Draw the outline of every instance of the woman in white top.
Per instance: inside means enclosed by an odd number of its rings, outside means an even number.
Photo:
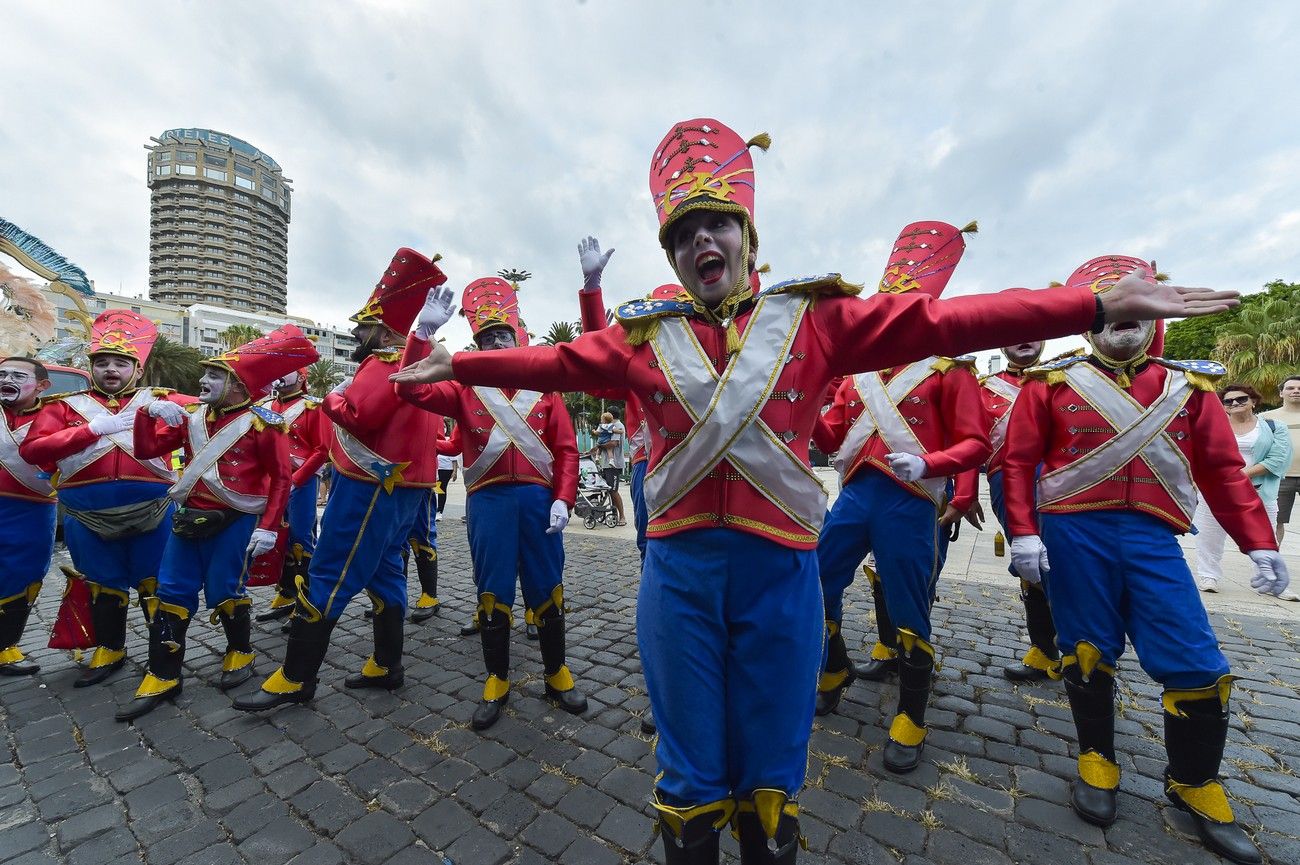
[[[1231,384],[1220,390],[1220,398],[1228,415],[1245,466],[1243,470],[1259,494],[1271,519],[1276,522],[1278,489],[1281,478],[1291,462],[1292,446],[1287,427],[1272,420],[1258,418],[1253,411],[1260,401],[1260,394],[1249,385]],[[1202,592],[1217,592],[1222,573],[1222,562],[1226,533],[1202,501],[1195,515],[1198,585]],[[1288,600],[1300,600],[1300,596],[1289,590],[1279,597]]]

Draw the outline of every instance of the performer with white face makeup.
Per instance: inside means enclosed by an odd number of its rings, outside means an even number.
[[[285,325],[274,332],[204,361],[198,404],[185,409],[157,400],[136,417],[133,431],[136,451],[144,456],[162,455],[184,446],[186,470],[168,494],[179,506],[160,570],[157,598],[146,602],[155,607],[150,630],[149,668],[132,702],[116,715],[121,722],[136,719],[180,695],[187,632],[202,590],[213,623],[220,622],[227,640],[219,687],[224,691],[247,681],[253,673],[250,603],[244,584],[250,561],[273,550],[289,494],[291,467],[286,424],[282,416],[251,401],[265,396],[276,379],[319,358],[314,346],[295,325]]]
[[[40,361],[25,357],[8,357],[0,361],[0,527],[0,635],[0,676],[26,676],[39,672],[39,665],[26,660],[19,646],[31,607],[38,594],[53,554],[56,514],[54,493],[46,474],[20,457],[19,447],[28,434],[42,393],[50,386],[48,373]]]
[[[1247,478],[1231,427],[1214,393],[1214,380],[1225,371],[1217,362],[1164,360],[1149,353],[1158,330],[1156,323],[1120,319],[1087,336],[1091,351],[1031,369],[1012,409],[1003,474],[1013,564],[1022,580],[1036,584],[1044,573],[1062,659],[1052,675],[1063,677],[1079,740],[1078,779],[1073,786],[1071,805],[1085,821],[1106,827],[1116,820],[1120,771],[1114,743],[1115,668],[1130,638],[1143,669],[1163,687],[1167,798],[1191,816],[1207,848],[1235,862],[1259,863],[1261,854],[1236,820],[1218,776],[1229,723],[1228,700],[1233,680],[1176,537],[1190,528],[1198,495],[1257,566],[1252,586],[1261,593],[1280,594],[1290,581],[1263,504]],[[1134,273],[1159,292],[1152,266],[1127,256],[1103,256],[1083,264],[1066,285],[1091,289],[1104,299]]]
[[[92,595],[91,617],[98,646],[74,686],[83,687],[103,682],[124,664],[129,590],[135,586],[142,599],[153,594],[160,562],[170,531],[173,506],[165,491],[177,478],[168,455],[147,458],[136,455],[131,430],[137,410],[159,398],[183,406],[194,399],[161,388],[140,388],[141,372],[158,333],[153,322],[129,310],[109,309],[96,318],[88,351],[93,386],[88,391],[60,396],[44,405],[20,449],[23,459],[54,473],[54,485],[65,511],[64,537],[76,569],[86,576]]]

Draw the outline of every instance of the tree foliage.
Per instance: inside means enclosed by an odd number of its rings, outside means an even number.
[[[1225,312],[1206,317],[1185,319],[1173,323],[1168,327],[1165,342],[1164,356],[1173,359],[1207,359],[1213,357],[1220,330],[1243,314],[1246,310],[1278,300],[1288,300],[1292,305],[1300,304],[1300,283],[1290,283],[1280,280],[1275,280],[1264,285],[1265,291],[1244,297],[1240,306]]]
[[[574,322],[559,321],[552,323],[546,334],[542,337],[541,344],[551,346],[569,342],[577,338],[581,331],[580,325]]]
[[[326,359],[321,359],[307,367],[307,391],[314,396],[322,398],[345,378],[342,366],[333,361]]]
[[[203,354],[197,349],[172,340],[165,336],[160,335],[152,347],[145,365],[143,381],[147,385],[169,388],[179,392],[193,395],[198,393],[198,383],[202,373]]]
[[[261,337],[264,335],[263,331],[253,325],[243,324],[231,324],[219,334],[219,338],[225,349],[229,350]]]
[[[1300,297],[1286,298],[1279,297],[1241,310],[1234,320],[1226,323],[1218,330],[1213,357],[1227,367],[1229,380],[1254,386],[1268,402],[1276,402],[1279,386],[1284,379],[1300,370]]]

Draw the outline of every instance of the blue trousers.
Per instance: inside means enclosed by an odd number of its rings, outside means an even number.
[[[916,496],[879,471],[864,468],[842,489],[824,525],[817,552],[826,618],[842,621],[843,595],[868,553],[874,552],[889,617],[896,627],[908,629],[930,641],[930,610],[942,555],[946,554],[946,535],[937,525],[938,512],[931,500]]]
[[[685,806],[750,795],[757,788],[775,788],[794,798],[804,783],[824,634],[815,552],[793,549],[732,529],[701,529],[649,540],[637,605],[637,635],[652,711],[659,730],[656,753],[660,773],[656,786],[667,805]]]
[[[207,609],[214,609],[225,600],[247,597],[245,585],[248,564],[247,547],[258,520],[257,515],[243,514],[211,538],[187,539],[171,534],[167,542],[158,574],[157,595],[163,602],[184,607],[192,617],[198,608],[199,594],[201,587]]]
[[[636,530],[636,542],[641,561],[643,568],[646,554],[646,533],[648,522],[648,513],[644,496],[644,481],[649,461],[642,461],[633,464],[631,471],[630,489],[634,515],[634,523]]]
[[[314,476],[301,486],[293,489],[289,496],[286,509],[286,519],[288,523],[288,548],[290,552],[294,551],[295,546],[301,549],[302,556],[313,556],[317,539],[317,499],[319,488],[319,479]]]
[[[64,517],[64,539],[76,568],[92,582],[121,591],[136,588],[144,578],[158,577],[165,548],[171,537],[173,505],[167,515],[153,531],[115,540],[105,540],[69,515]],[[166,495],[167,485],[143,481],[112,481],[58,490],[58,495],[63,504],[76,510],[94,510],[143,502]]]
[[[0,591],[0,599],[5,599],[24,592],[32,583],[42,583],[49,568],[53,553],[56,521],[56,508],[53,500],[46,502],[35,502],[0,496]]]
[[[529,483],[497,483],[469,493],[466,503],[469,542],[478,595],[491,592],[501,604],[514,605],[516,576],[522,589],[524,604],[529,609],[535,609],[546,601],[555,587],[561,583],[564,560],[562,533],[546,534],[553,495],[549,488]]]
[[[1090,642],[1100,651],[1102,662],[1113,666],[1124,652],[1126,635],[1131,640],[1143,670],[1168,689],[1193,689],[1207,686],[1229,672],[1229,664],[1220,650],[1192,575],[1172,529],[1157,518],[1129,511],[1089,511],[1069,514],[1039,513],[1041,532],[1050,557],[1051,577],[1047,589],[1061,652],[1072,655],[1078,642]]]
[[[426,490],[424,495],[416,508],[414,517],[407,534],[408,540],[422,547],[437,549],[437,530],[436,526],[437,504],[437,493],[431,488]]]
[[[427,490],[417,487],[396,487],[388,494],[380,484],[353,479],[336,471],[322,520],[320,537],[309,567],[309,600],[326,619],[338,620],[353,596],[364,590],[372,592],[386,604],[406,610],[407,594],[402,553],[415,512]]]

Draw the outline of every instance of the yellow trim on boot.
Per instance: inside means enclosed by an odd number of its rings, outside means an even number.
[[[374,615],[377,616],[382,613],[386,606],[385,602],[376,594],[368,588],[365,592],[372,602]]]
[[[91,591],[92,601],[96,599],[101,593],[110,595],[116,597],[120,600],[120,607],[128,607],[130,603],[130,597],[129,592],[124,591],[105,586],[94,582],[87,581],[87,584]]]
[[[935,657],[935,650],[932,644],[923,639],[916,632],[906,628],[897,628],[898,639],[904,653],[909,655],[918,648],[922,650],[933,658]]]
[[[125,650],[113,650],[99,645],[95,650],[88,665],[88,669],[96,669],[108,666],[114,664],[123,659],[126,655]]]
[[[824,693],[830,692],[842,687],[848,678],[850,671],[846,669],[841,671],[825,671],[820,674],[818,685],[818,691]]]
[[[146,596],[157,594],[158,581],[156,577],[145,577],[137,586],[137,596]]]
[[[432,596],[426,593],[422,593],[414,606],[418,609],[427,609],[437,607],[440,603],[437,597]]]
[[[476,609],[475,620],[480,626],[485,618],[490,618],[493,612],[498,611],[504,612],[510,625],[513,626],[514,621],[511,609],[498,601],[494,593],[489,592],[480,595],[479,603]]]
[[[1214,780],[1198,786],[1182,784],[1171,779],[1167,781],[1167,791],[1175,795],[1192,810],[1201,816],[1216,823],[1227,824],[1235,822],[1235,816],[1221,782]]]
[[[483,694],[483,700],[488,701],[496,701],[502,699],[509,691],[509,681],[490,674],[485,682]]]
[[[1085,783],[1092,787],[1105,790],[1113,790],[1119,788],[1120,778],[1120,767],[1116,764],[1095,751],[1090,750],[1078,755],[1078,771],[1080,779]]]
[[[889,738],[899,744],[909,747],[916,747],[924,741],[929,728],[917,726],[905,712],[899,712],[892,721],[889,732]]]
[[[719,816],[710,823],[712,830],[719,831],[730,822],[737,809],[737,803],[731,799],[723,799],[695,806],[683,807],[668,806],[660,801],[656,791],[651,803],[675,837],[680,841],[685,823],[701,815],[716,811]]]
[[[321,621],[323,617],[320,611],[310,602],[307,591],[307,579],[300,574],[295,577],[296,601],[298,608],[296,615],[300,616],[306,622],[313,623]]]
[[[239,606],[251,606],[251,599],[245,598],[228,598],[217,605],[212,611],[209,617],[209,623],[214,625],[218,623],[220,615],[224,613],[228,617],[232,617]]]
[[[300,692],[303,688],[303,684],[293,682],[285,677],[282,666],[261,684],[261,691],[272,694],[290,694]]]
[[[870,656],[873,660],[887,661],[897,658],[898,654],[897,649],[889,647],[878,641],[877,641],[872,648]]]
[[[879,584],[880,578],[877,572],[868,565],[864,563],[862,567],[864,574],[867,578],[870,585],[874,586]]]
[[[255,653],[232,650],[224,654],[222,668],[223,672],[230,672],[244,669],[252,664],[255,658]]]
[[[24,661],[26,656],[16,645],[0,650],[0,665],[5,665],[18,663]]]
[[[389,670],[388,668],[377,664],[372,654],[367,659],[361,671],[362,676],[368,678],[381,678],[388,675]]]
[[[165,680],[159,678],[150,672],[146,672],[145,676],[134,695],[137,698],[160,696],[179,686],[179,679]]]
[[[289,556],[293,558],[295,562],[300,562],[309,557],[305,555],[305,549],[301,543],[295,542],[290,547],[288,551]]]
[[[1221,676],[1214,684],[1202,688],[1177,690],[1173,689],[1166,689],[1162,696],[1162,705],[1166,713],[1178,717],[1189,717],[1179,706],[1180,703],[1207,699],[1218,697],[1221,706],[1227,706],[1233,682],[1239,677],[1229,674]]]
[[[799,804],[788,801],[788,795],[782,790],[771,788],[758,788],[753,791],[751,798],[738,801],[735,814],[755,813],[766,836],[770,841],[775,839],[781,816],[785,815],[798,818]],[[806,847],[806,842],[801,838],[801,844]]]
[[[563,584],[557,584],[552,590],[550,597],[534,610],[532,623],[540,626],[542,615],[548,609],[553,606],[558,610],[564,612],[563,599]]]
[[[1112,676],[1116,675],[1116,668],[1112,665],[1101,662],[1102,656],[1100,651],[1093,643],[1081,641],[1076,644],[1074,653],[1063,656],[1058,665],[1054,666],[1055,673],[1049,670],[1049,674],[1055,679],[1061,679],[1065,669],[1072,665],[1078,665],[1082,671],[1084,682],[1088,681],[1094,671],[1100,670]]]
[[[563,692],[571,690],[576,686],[572,675],[567,665],[563,665],[555,673],[545,676],[545,683],[556,691]]]
[[[411,538],[408,542],[412,551],[417,554],[424,552],[432,554],[433,558],[432,560],[436,560],[436,548],[423,544]]]
[[[294,605],[296,599],[282,595],[277,592],[270,605],[269,609],[275,610]]]
[[[5,606],[14,601],[25,599],[29,605],[34,602],[39,593],[42,583],[36,582],[28,586],[21,591],[11,596],[0,598],[0,607]],[[4,614],[1,610],[0,614]]]
[[[39,594],[43,584],[40,580],[29,585],[25,590],[26,598],[29,604],[29,605],[35,602]]]
[[[1056,666],[1057,662],[1049,658],[1041,649],[1036,646],[1031,646],[1022,659],[1022,664],[1027,667],[1045,672],[1049,672]]]

